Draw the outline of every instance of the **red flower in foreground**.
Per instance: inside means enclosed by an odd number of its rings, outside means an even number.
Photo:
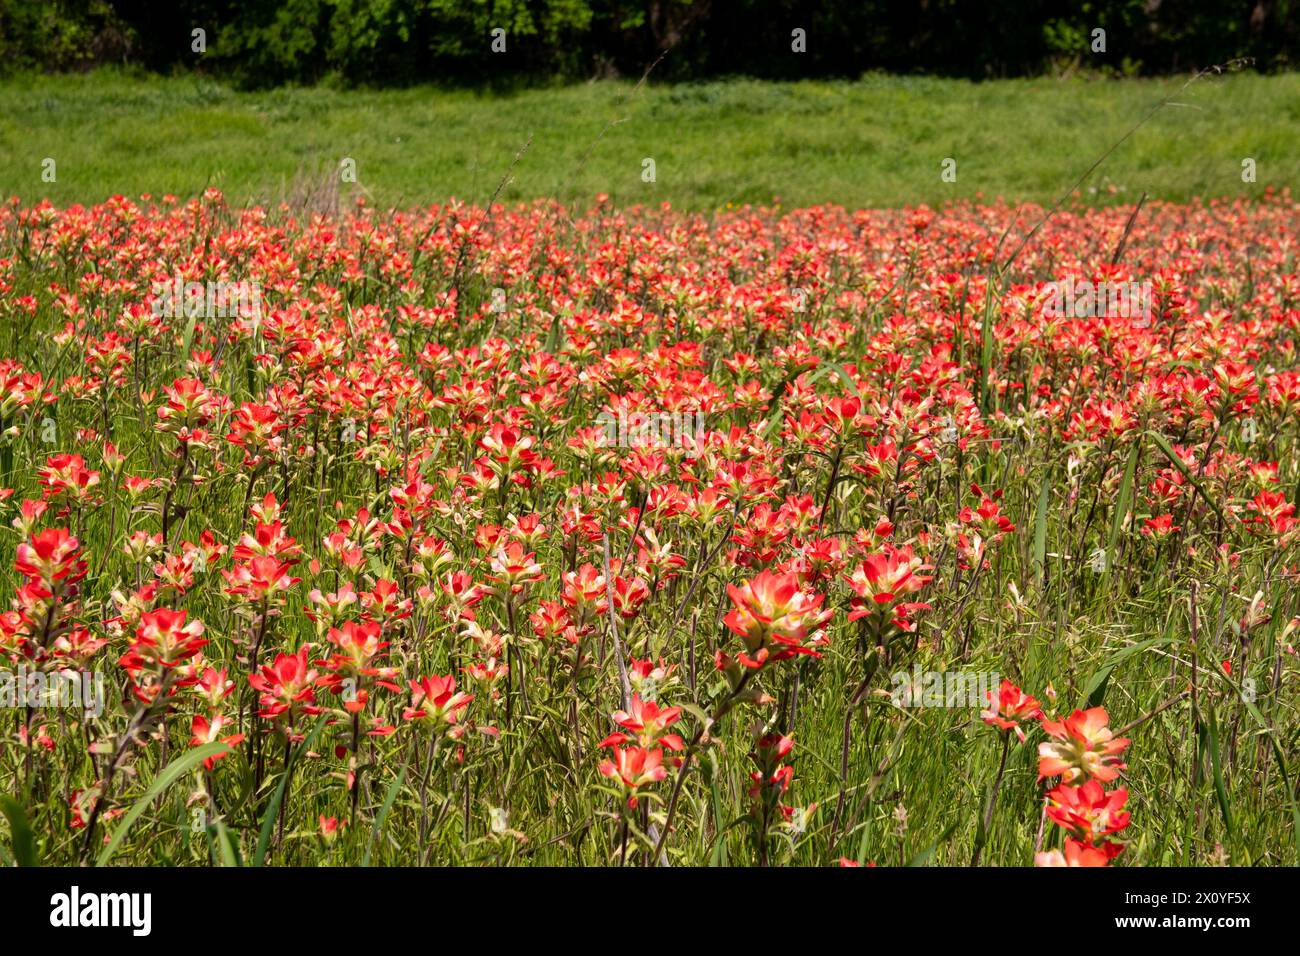
[[[256,602],[277,600],[280,594],[290,589],[302,579],[290,576],[290,565],[271,556],[257,555],[246,561],[241,561],[232,568],[221,572],[229,584],[224,593],[245,598],[250,601]]]
[[[884,551],[867,555],[846,577],[855,594],[848,617],[851,622],[879,611],[892,610],[894,624],[904,630],[912,630],[915,626],[908,618],[912,612],[929,608],[929,604],[899,600],[919,590],[931,581],[931,577],[918,573],[929,569],[918,556],[914,555],[910,546],[899,548],[887,546]]]
[[[337,817],[328,817],[321,813],[318,818],[321,835],[327,843],[333,842],[339,834],[341,827],[346,827],[348,821],[344,820],[341,824]]]
[[[1129,825],[1131,815],[1121,809],[1127,801],[1128,791],[1122,788],[1107,793],[1097,780],[1090,780],[1079,787],[1060,784],[1048,794],[1046,812],[1050,819],[1067,830],[1076,839],[1100,848],[1111,858],[1122,852],[1122,844],[1109,842],[1106,838],[1123,830]]]
[[[74,583],[86,575],[86,563],[78,559],[79,541],[64,528],[48,528],[36,534],[30,541],[21,543],[17,546],[15,565],[17,571],[34,583],[38,582],[47,590],[56,582],[63,581]]]
[[[899,597],[917,591],[930,582],[930,577],[916,573],[928,569],[909,547],[889,548],[882,552],[867,555],[847,578],[857,595],[880,605],[892,603]]]
[[[1001,514],[998,504],[985,496],[978,508],[962,507],[957,518],[962,524],[974,524],[980,529],[981,533],[992,541],[999,540],[1002,536],[1015,531],[1015,525],[1005,515]]]
[[[616,750],[613,755],[614,759],[602,761],[598,769],[603,776],[617,781],[629,792],[628,807],[634,809],[638,804],[638,789],[664,779],[667,775],[667,769],[662,765],[663,755],[661,749],[650,750],[640,747],[627,747]]]
[[[315,686],[318,674],[308,666],[308,647],[304,646],[295,654],[278,654],[272,664],[264,665],[259,672],[248,677],[250,685],[261,694],[259,701],[261,705],[260,716],[274,719],[287,711],[309,715],[321,714],[321,708],[315,705]]]
[[[1064,846],[1064,852],[1055,849],[1037,854],[1035,858],[1035,867],[1105,867],[1110,859],[1104,851],[1067,837]]]
[[[634,693],[628,711],[615,711],[612,716],[618,725],[634,733],[644,747],[656,743],[669,750],[676,752],[684,749],[684,743],[679,735],[662,733],[666,728],[678,720],[682,711],[680,707],[660,708],[654,701],[644,701]],[[605,738],[599,746],[604,747],[625,743],[634,738],[622,733],[614,733]]]
[[[122,658],[121,665],[130,672],[149,667],[164,669],[173,668],[196,654],[208,643],[203,637],[204,624],[196,619],[186,623],[187,611],[161,608],[143,614],[128,653]]]

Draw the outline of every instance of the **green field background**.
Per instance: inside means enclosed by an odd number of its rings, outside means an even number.
[[[1083,202],[1132,202],[1145,190],[1153,199],[1258,196],[1268,189],[1294,188],[1300,168],[1300,75],[1207,75],[1179,93],[1187,77],[1155,79],[1048,78],[976,82],[935,78],[867,77],[857,81],[776,83],[747,80],[681,85],[603,82],[491,94],[423,87],[375,92],[317,88],[243,92],[193,77],[164,79],[101,71],[82,75],[25,76],[0,83],[0,196],[64,204],[97,202],[116,194],[192,195],[216,185],[235,203],[276,203],[328,185],[344,156],[356,161],[358,185],[341,184],[342,199],[359,190],[380,207],[419,205],[452,197],[481,204],[497,191],[504,202],[548,197],[582,205],[602,191],[620,205],[667,202],[684,209],[709,210],[732,204],[895,206],[974,198],[1050,203],[1157,104],[1174,97],[1110,156],[1079,194]],[[956,183],[940,180],[943,159],[957,160]],[[1244,158],[1256,160],[1256,183],[1241,181]],[[42,162],[54,158],[56,182],[42,180]],[[655,160],[655,182],[641,180],[645,158]]]

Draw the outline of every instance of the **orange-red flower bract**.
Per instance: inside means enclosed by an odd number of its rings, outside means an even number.
[[[1060,776],[1065,783],[1070,783],[1083,776],[1105,783],[1113,781],[1126,766],[1118,757],[1131,742],[1125,738],[1115,738],[1107,725],[1109,720],[1107,713],[1101,706],[1084,711],[1076,710],[1063,721],[1042,720],[1041,727],[1053,739],[1039,745],[1039,778]]]
[[[613,759],[603,761],[598,765],[600,774],[620,784],[628,793],[627,806],[635,809],[638,804],[638,794],[641,789],[664,779],[667,775],[667,768],[663,766],[663,752],[658,749],[648,750],[640,746],[617,747],[613,752]]]
[[[147,667],[173,668],[197,654],[208,642],[203,638],[204,626],[198,619],[186,621],[188,611],[160,608],[142,615],[129,651],[123,658],[122,665],[129,671]]]
[[[1035,866],[1042,867],[1103,867],[1108,865],[1110,859],[1105,850],[1097,848],[1089,844],[1067,837],[1064,842],[1064,852],[1055,849],[1038,853],[1035,858]]]
[[[465,727],[460,721],[463,713],[473,699],[473,695],[457,691],[455,679],[451,676],[439,676],[435,675],[410,681],[411,703],[403,712],[403,718],[408,721],[428,721],[436,732],[444,733],[451,738],[460,737],[465,731]]]
[[[1109,836],[1118,833],[1129,826],[1129,814],[1121,809],[1127,801],[1128,791],[1122,788],[1107,793],[1096,779],[1092,779],[1077,787],[1062,783],[1048,793],[1046,812],[1050,819],[1067,830],[1074,839],[1101,848],[1109,858],[1119,854],[1123,849],[1122,845],[1108,840]]]
[[[746,650],[738,658],[745,666],[757,667],[768,661],[786,660],[797,654],[817,654],[811,644],[831,615],[829,611],[820,609],[825,597],[805,589],[795,573],[780,574],[765,570],[741,586],[727,585],[727,593],[734,607],[723,619],[726,627],[742,638]]]
[[[1022,725],[1024,721],[1042,717],[1040,702],[1033,697],[1025,694],[1009,680],[1004,679],[996,693],[990,689],[988,693],[990,708],[981,712],[981,717],[985,723],[997,727],[1004,732],[1014,731],[1022,743],[1027,739]]]
[[[902,601],[906,596],[920,590],[933,579],[918,572],[930,569],[913,552],[910,546],[899,548],[888,546],[883,551],[866,555],[846,577],[856,596],[848,620],[856,620],[877,611],[890,611],[896,623],[903,628],[910,628],[909,613],[929,607],[924,603]]]
[[[263,666],[260,671],[249,677],[249,684],[260,694],[261,716],[267,718],[276,718],[287,713],[312,715],[319,714],[322,709],[316,705],[315,691],[318,681],[318,672],[309,668],[308,657],[309,649],[305,645],[295,654],[278,653],[272,663]]]

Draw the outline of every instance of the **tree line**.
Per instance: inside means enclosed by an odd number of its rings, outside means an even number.
[[[697,0],[248,0],[0,0],[0,71],[77,71],[112,64],[161,73],[195,71],[246,88],[331,81],[349,85],[396,86],[427,82],[488,86],[642,75],[653,65],[655,80],[691,80],[738,75],[775,79],[855,77],[873,71],[985,78],[1050,74],[1081,70],[1115,74],[1172,73],[1248,58],[1257,70],[1289,69],[1296,62],[1300,16],[1297,0]]]

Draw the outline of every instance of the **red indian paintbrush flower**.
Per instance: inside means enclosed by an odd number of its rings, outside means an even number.
[[[85,562],[79,559],[79,541],[64,528],[49,528],[39,532],[28,541],[20,543],[17,547],[15,565],[17,571],[34,583],[38,583],[47,590],[53,588],[56,582],[75,583],[85,576],[87,569]]]
[[[891,605],[903,597],[919,590],[931,581],[931,577],[918,573],[929,569],[921,559],[914,555],[910,546],[900,548],[888,547],[882,552],[866,555],[847,577],[849,583],[862,602],[857,603],[848,619],[855,620],[871,612],[871,607],[862,603],[868,601],[880,606]]]
[[[619,748],[614,751],[612,760],[601,761],[598,769],[600,774],[617,782],[628,792],[627,806],[633,810],[638,804],[638,793],[640,789],[665,779],[668,770],[663,766],[663,751],[656,749],[650,750],[637,746]]]
[[[489,562],[494,573],[491,580],[504,585],[510,592],[517,594],[523,591],[528,584],[541,580],[542,576],[542,567],[536,562],[534,553],[525,551],[524,547],[519,541],[513,541],[503,547],[499,547]]]
[[[243,733],[221,736],[221,732],[226,726],[228,722],[227,718],[220,714],[215,714],[210,718],[200,715],[194,715],[191,724],[192,736],[190,742],[191,746],[200,746],[219,741],[233,748],[244,740]],[[203,763],[205,770],[212,771],[217,761],[228,755],[228,751],[204,759]]]
[[[428,721],[435,732],[445,732],[448,737],[455,739],[463,736],[466,728],[460,721],[464,711],[473,699],[473,695],[456,691],[455,677],[434,675],[409,682],[412,693],[411,705],[403,710],[403,719],[410,721]]]
[[[309,667],[308,656],[309,649],[305,645],[295,654],[278,653],[274,661],[261,667],[259,671],[249,677],[249,684],[260,694],[259,701],[261,705],[259,716],[270,719],[288,713],[292,716],[297,714],[316,715],[323,711],[315,702],[315,687],[317,683],[318,673]]]
[[[1064,842],[1064,852],[1055,849],[1038,853],[1035,858],[1035,867],[1104,867],[1108,865],[1110,858],[1105,851],[1067,836]]]
[[[124,667],[129,670],[144,666],[173,668],[197,654],[208,642],[203,638],[204,624],[198,619],[186,621],[187,611],[162,608],[142,614],[129,651],[122,661]]]
[[[816,651],[805,644],[831,616],[831,612],[819,609],[825,597],[805,589],[795,573],[781,574],[765,570],[742,586],[727,585],[727,593],[735,608],[724,617],[724,624],[744,641],[746,652],[739,655],[738,660],[746,667],[758,668],[769,661],[787,660],[797,654],[818,656]]]
[[[45,499],[52,499],[65,496],[83,505],[92,503],[93,489],[100,484],[100,473],[86,468],[83,456],[74,454],[62,454],[49,457],[45,467],[37,471]]]
[[[633,694],[628,711],[615,711],[612,716],[616,724],[631,732],[644,748],[657,744],[669,750],[677,752],[684,749],[682,738],[676,734],[667,734],[663,731],[678,720],[683,710],[679,707],[660,708],[654,701],[643,701],[639,695]],[[613,733],[605,738],[598,746],[603,747],[625,744],[634,738],[625,733]]]
[[[1130,815],[1122,809],[1128,798],[1128,789],[1120,788],[1107,793],[1099,782],[1093,779],[1077,787],[1062,783],[1047,794],[1046,812],[1048,817],[1068,831],[1076,839],[1100,848],[1110,859],[1123,851],[1123,845],[1105,839],[1129,827]]]
[[[350,689],[344,701],[344,709],[353,715],[363,711],[369,698],[368,684],[396,692],[401,688],[393,681],[399,673],[397,668],[379,663],[390,643],[379,640],[381,627],[378,622],[360,622],[346,621],[341,629],[329,628],[326,639],[338,649],[329,658],[316,662],[331,673],[321,679],[320,685],[337,694],[344,694]]]
[[[1085,711],[1075,710],[1065,721],[1041,720],[1043,731],[1055,739],[1039,744],[1039,780],[1060,775],[1063,783],[1071,783],[1083,775],[1104,783],[1114,780],[1125,767],[1118,757],[1131,742],[1125,738],[1115,738],[1108,726],[1108,715],[1104,708],[1096,707]]]
[[[289,574],[290,565],[271,556],[259,555],[244,561],[240,561],[231,569],[220,572],[229,584],[224,593],[244,598],[250,602],[277,601],[280,596],[302,580]]]
[[[991,707],[981,712],[981,717],[986,724],[997,727],[1003,732],[1014,731],[1021,743],[1025,743],[1026,735],[1021,722],[1032,719],[1041,719],[1042,713],[1039,701],[1028,695],[1008,680],[1004,679],[995,695],[991,689],[987,694]]]

